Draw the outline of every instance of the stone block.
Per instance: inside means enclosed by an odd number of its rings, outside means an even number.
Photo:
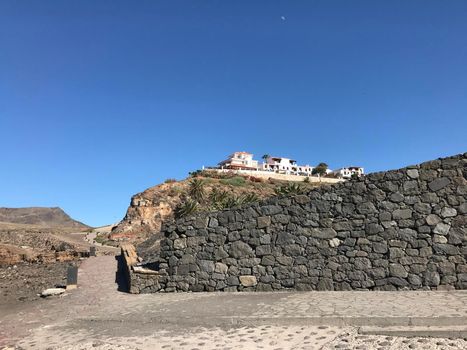
[[[367,258],[361,257],[359,257],[354,259],[354,263],[355,269],[360,270],[366,270],[371,268],[372,266],[371,261]]]
[[[454,217],[458,214],[457,213],[456,209],[447,207],[444,207],[441,211],[441,217],[446,218],[450,217]]]
[[[400,248],[396,247],[393,247],[389,248],[389,253],[390,259],[395,259],[403,257],[405,255],[404,251]]]
[[[438,254],[453,255],[459,255],[460,253],[459,248],[453,245],[449,244],[442,244],[434,243],[433,246],[434,251]]]
[[[321,278],[319,281],[316,289],[320,291],[334,291],[334,287],[332,279],[328,278]]]
[[[428,286],[433,287],[437,287],[440,283],[440,276],[438,272],[434,271],[427,271],[425,274],[425,284]]]
[[[414,206],[415,211],[419,213],[427,215],[428,214],[430,214],[432,209],[430,204],[428,203],[415,203]]]
[[[263,234],[265,235],[261,235],[259,238],[261,244],[267,245],[271,243],[271,238],[270,234]]]
[[[228,270],[228,266],[225,264],[220,262],[216,262],[215,264],[214,271],[218,273],[225,274],[226,274]]]
[[[276,245],[281,245],[290,244],[295,242],[295,236],[287,232],[279,232],[277,235],[276,241]]]
[[[215,228],[219,226],[219,222],[218,222],[217,218],[211,217],[210,219],[209,217],[209,222],[208,227],[213,228]]]
[[[275,262],[275,257],[271,255],[266,255],[268,256],[263,256],[261,260],[261,265],[266,266],[274,266]]]
[[[339,246],[341,243],[341,242],[338,238],[334,238],[330,240],[329,239],[329,244],[331,248],[335,248]]]
[[[262,257],[262,256],[266,255],[270,255],[271,253],[271,246],[269,245],[261,245],[257,247],[256,248],[256,256]]]
[[[448,238],[448,243],[456,245],[461,244],[465,242],[467,242],[467,228],[454,228],[449,231]]]
[[[276,257],[276,260],[279,264],[287,266],[292,266],[293,262],[293,258],[288,256],[285,256],[281,255]]]
[[[390,276],[396,277],[405,278],[408,276],[408,273],[404,266],[401,266],[403,265],[392,263],[394,264],[389,264],[389,268]]]
[[[417,287],[421,285],[422,283],[422,282],[421,278],[417,275],[413,274],[409,274],[407,278],[409,283],[412,285],[417,286]]]
[[[223,247],[217,247],[214,251],[214,258],[217,260],[221,260],[227,258],[229,255],[224,249]]]
[[[256,276],[248,275],[243,275],[245,276],[240,276],[239,279],[242,286],[247,287],[252,287],[257,285],[257,281]]]
[[[200,216],[201,217],[197,217],[193,223],[193,227],[196,229],[204,229],[207,227],[209,218],[208,217],[204,217]]]
[[[364,202],[357,205],[357,212],[360,214],[372,214],[377,213],[377,210],[373,203],[369,202]]]
[[[234,258],[252,257],[256,256],[252,248],[247,244],[241,241],[234,241],[230,246],[229,251],[229,255]]]
[[[404,219],[408,219],[412,217],[412,209],[406,208],[408,209],[396,209],[393,213],[393,219],[396,220]]]
[[[336,237],[337,236],[337,232],[334,229],[330,228],[315,228],[317,229],[312,229],[312,237],[326,239],[331,239]]]
[[[445,177],[441,177],[434,180],[429,183],[428,186],[431,191],[438,191],[450,184],[450,180],[449,179]]]
[[[448,234],[451,227],[450,225],[442,222],[441,222],[437,224],[434,229],[433,232],[440,235],[446,235]]]
[[[419,173],[417,169],[408,169],[407,172],[408,177],[414,179],[418,179],[419,177]]]
[[[427,216],[425,220],[428,225],[433,226],[439,223],[441,220],[438,216],[434,214],[431,214]]]
[[[269,216],[259,216],[261,217],[257,217],[257,227],[260,229],[268,227],[271,225],[271,217]]]
[[[381,254],[385,254],[388,250],[388,247],[386,242],[373,242],[372,244],[372,248],[374,252]]]
[[[388,283],[398,287],[406,287],[409,285],[408,281],[402,278],[398,277],[391,277],[387,278],[387,280]]]
[[[405,198],[404,197],[401,193],[397,192],[393,193],[392,193],[389,198],[391,202],[398,203],[403,202]]]
[[[332,224],[332,228],[337,231],[348,231],[352,230],[353,226],[351,221],[341,221],[339,222],[335,222]]]
[[[424,248],[420,248],[420,253],[418,254],[422,257],[424,257],[431,256],[433,252],[432,253],[432,248],[430,247],[422,247]]]
[[[186,238],[179,238],[174,240],[174,249],[179,250],[185,249],[187,246],[187,242]]]
[[[448,239],[444,236],[435,234],[433,237],[433,242],[436,243],[446,244],[448,241]]]

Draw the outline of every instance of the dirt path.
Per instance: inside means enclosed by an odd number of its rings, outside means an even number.
[[[61,240],[71,244],[83,250],[89,251],[90,247],[95,246],[97,251],[102,254],[111,254],[115,255],[119,253],[119,248],[109,246],[105,246],[94,242],[97,234],[103,232],[108,232],[107,228],[102,230],[96,229],[89,232],[78,232],[62,234],[55,233],[54,236]]]

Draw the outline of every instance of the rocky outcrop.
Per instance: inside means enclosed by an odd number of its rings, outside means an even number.
[[[186,198],[189,185],[192,178],[180,181],[170,181],[150,188],[133,196],[129,207],[124,218],[111,232],[110,238],[117,241],[126,240],[138,243],[146,239],[150,236],[153,236],[153,247],[158,248],[158,241],[163,237],[159,234],[163,222],[172,220],[175,208]],[[234,174],[226,174],[206,173],[205,176],[217,176],[220,178],[198,176],[203,182],[206,193],[209,194],[214,188],[219,191],[224,191],[230,194],[238,196],[249,194],[254,194],[260,199],[264,199],[272,196],[276,187],[284,182],[267,181],[260,179],[256,179],[250,176],[237,176]],[[232,181],[232,176],[244,181],[237,183]],[[318,186],[322,184],[304,184],[301,186]]]
[[[134,195],[131,199],[130,205],[123,220],[112,230],[110,238],[114,240],[123,240],[128,239],[137,241],[142,238],[146,238],[150,232],[155,234],[160,232],[161,226],[165,220],[173,218],[173,212],[176,207],[181,201],[180,195],[187,186],[182,183],[168,183],[149,188],[144,192]]]
[[[451,289],[467,289],[467,153],[397,170],[371,174],[361,179],[314,190],[305,195],[269,199],[259,203],[236,209],[198,215],[165,225],[162,230],[165,238],[161,242],[160,252],[142,251],[143,267],[157,273],[143,279],[137,278],[137,271],[133,269],[132,292],[186,291],[270,291],[291,288],[299,290],[344,290]]]

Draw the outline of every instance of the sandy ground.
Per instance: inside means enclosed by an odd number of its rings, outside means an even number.
[[[15,307],[16,303],[22,304],[22,303],[39,299],[39,295],[44,289],[66,285],[66,280],[67,268],[72,264],[79,264],[79,260],[75,262],[57,262],[50,264],[28,263],[23,263],[12,266],[0,268],[0,307]]]

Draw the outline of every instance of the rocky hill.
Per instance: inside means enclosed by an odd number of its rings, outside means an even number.
[[[227,206],[233,206],[239,202],[259,200],[271,197],[279,190],[292,186],[292,190],[298,187],[303,190],[322,185],[318,183],[302,183],[290,186],[288,182],[273,180],[265,180],[250,176],[239,176],[232,174],[219,174],[204,172],[199,172],[182,181],[168,180],[162,184],[157,185],[133,196],[129,207],[124,218],[112,231],[110,238],[114,240],[129,240],[135,242],[140,242],[152,234],[156,234],[160,231],[162,222],[173,219],[175,211],[191,200],[193,196],[193,182],[202,183],[203,197],[197,211],[210,211],[219,209],[219,201],[223,209]]]
[[[73,219],[60,208],[58,207],[49,208],[45,207],[31,207],[27,208],[0,208],[0,226],[5,226],[7,223],[32,225],[42,227],[56,227],[69,228],[81,230],[90,228],[86,225]]]

